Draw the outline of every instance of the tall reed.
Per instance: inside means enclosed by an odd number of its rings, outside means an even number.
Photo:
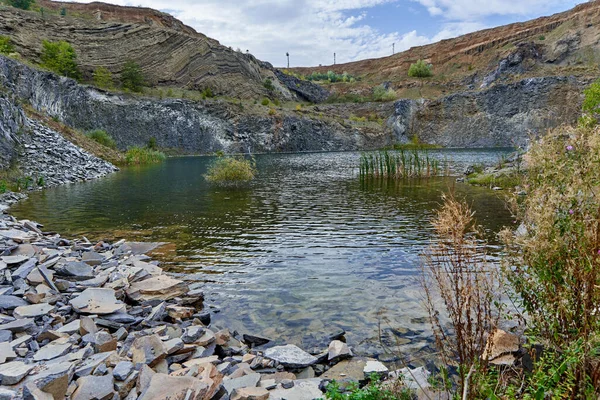
[[[385,150],[375,153],[363,153],[360,158],[359,170],[361,178],[376,178],[380,177],[397,179],[406,178],[421,178],[444,175],[448,172],[443,162],[429,155],[428,151],[420,151],[416,149],[410,150],[399,149],[401,150]]]

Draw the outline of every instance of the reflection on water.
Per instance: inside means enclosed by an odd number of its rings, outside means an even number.
[[[428,222],[439,203],[441,193],[452,188],[471,203],[477,217],[492,237],[502,226],[512,223],[502,198],[497,192],[456,183],[451,178],[394,182],[362,181],[357,177],[358,153],[315,153],[311,154],[267,155],[257,157],[258,178],[249,188],[224,189],[208,186],[202,177],[212,159],[204,157],[175,158],[161,165],[123,171],[103,180],[51,189],[35,194],[12,209],[18,217],[34,219],[65,235],[83,235],[96,239],[125,237],[131,239],[173,242],[177,247],[168,251],[171,268],[204,285],[207,302],[221,310],[212,320],[242,332],[249,332],[309,347],[326,343],[326,334],[341,328],[346,330],[349,343],[363,353],[376,354],[383,352],[377,343],[379,325],[384,331],[384,339],[407,344],[408,350],[424,347],[429,336],[418,281],[419,255],[427,245],[431,232]],[[448,157],[455,172],[474,162],[495,163],[503,150],[442,150],[434,153],[440,157]]]

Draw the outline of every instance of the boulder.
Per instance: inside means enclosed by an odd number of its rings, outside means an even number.
[[[520,342],[519,337],[498,328],[488,339],[482,358],[489,360],[492,364],[501,365],[513,365],[515,358],[512,353],[518,352],[520,348]]]
[[[290,368],[303,368],[314,364],[318,361],[317,358],[311,355],[298,347],[294,345],[289,344],[284,346],[278,346],[268,349],[264,352],[264,356]]]
[[[113,375],[117,380],[122,381],[126,380],[127,378],[131,373],[133,369],[133,363],[129,361],[120,361],[115,367],[113,370]]]
[[[352,352],[346,343],[339,340],[333,340],[330,344],[328,348],[328,361],[340,360],[346,358],[352,357]]]

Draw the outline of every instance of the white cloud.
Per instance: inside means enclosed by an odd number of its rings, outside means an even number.
[[[488,15],[525,12],[550,3],[554,4],[565,0],[520,0],[518,4],[511,0],[487,0],[484,7],[476,0],[247,0],[135,0],[109,0],[109,2],[121,5],[142,6],[165,10],[203,34],[218,40],[224,45],[249,51],[260,59],[268,61],[277,66],[286,66],[286,52],[290,52],[291,66],[332,65],[335,51],[338,63],[390,55],[393,42],[397,52],[413,47],[456,36],[487,27],[479,18]],[[432,16],[442,17],[442,24],[437,33],[427,37],[408,27],[405,32],[386,33],[368,24],[369,8],[394,2],[398,8],[408,8],[419,3],[425,7]]]
[[[505,16],[510,15],[521,16],[540,15],[553,9],[560,6],[564,9],[571,7],[583,1],[569,0],[484,0],[486,2],[474,0],[412,0],[426,7],[430,14],[434,16],[442,16],[447,19],[451,20],[466,21],[474,21],[488,16],[501,15]]]

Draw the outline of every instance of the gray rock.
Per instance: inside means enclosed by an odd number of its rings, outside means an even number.
[[[227,393],[231,394],[234,389],[249,387],[257,387],[259,380],[260,382],[261,375],[258,373],[252,373],[238,378],[230,379],[224,379],[222,384]]]
[[[28,318],[32,318],[39,317],[45,315],[54,310],[54,306],[46,303],[40,303],[38,304],[28,305],[24,306],[20,306],[14,309],[13,314],[14,317],[19,319]]]
[[[145,364],[151,367],[157,364],[166,357],[167,353],[165,347],[160,339],[157,335],[150,335],[148,336],[138,337],[133,341],[131,349],[132,353],[132,362],[135,364]]]
[[[314,379],[298,380],[294,381],[293,387],[289,389],[279,388],[271,391],[269,399],[272,400],[296,400],[319,399],[324,397],[320,389],[321,379],[316,378]]]
[[[8,310],[12,310],[16,308],[21,306],[25,306],[29,305],[29,303],[20,297],[9,295],[0,295],[0,309]]]
[[[330,344],[328,348],[328,361],[338,360],[351,357],[353,355],[350,349],[347,344],[343,342],[338,340],[333,340]]]
[[[384,364],[379,361],[373,360],[369,360],[364,367],[363,370],[365,377],[365,378],[369,378],[372,374],[376,374],[382,376],[386,375],[390,371],[389,370]]]
[[[77,312],[85,314],[96,314],[101,315],[114,313],[115,312],[125,310],[125,305],[117,300],[113,289],[105,288],[89,288],[85,290],[75,298],[71,299],[70,303]]]
[[[60,265],[55,268],[57,275],[68,277],[75,280],[86,280],[91,279],[95,277],[93,270],[89,265],[82,262],[68,262],[68,263]]]
[[[69,352],[72,346],[72,343],[68,343],[58,344],[50,343],[43,347],[35,354],[33,358],[35,361],[39,361],[50,360],[64,355]]]
[[[0,364],[4,363],[7,359],[13,359],[17,356],[13,350],[13,345],[12,347],[11,343],[6,342],[2,342],[1,344],[0,342]]]
[[[316,358],[303,350],[294,345],[289,344],[284,346],[278,346],[265,350],[264,355],[268,358],[273,360],[289,368],[303,368],[311,365],[317,363],[317,358]]]
[[[0,364],[0,384],[5,385],[15,385],[21,381],[35,366],[35,364],[26,364],[20,361],[7,362],[9,363]]]
[[[116,379],[120,381],[124,381],[129,375],[133,369],[133,363],[128,361],[120,361],[115,367],[113,370],[113,375]]]
[[[36,266],[37,262],[38,261],[34,258],[28,260],[28,261],[24,263],[12,273],[12,276],[13,280],[17,278],[24,279],[31,273]],[[20,257],[22,256],[17,256]]]
[[[12,341],[12,332],[7,330],[0,330],[0,342],[8,342]]]
[[[35,324],[34,319],[28,318],[24,319],[20,319],[7,323],[0,325],[0,330],[8,330],[14,333],[17,332],[22,332],[34,326]]]
[[[92,251],[88,251],[90,252],[84,252],[81,259],[83,262],[89,265],[94,266],[100,265],[105,259],[106,258],[102,255]]]
[[[188,344],[196,342],[200,337],[204,334],[205,328],[195,325],[187,328],[185,330],[181,338],[184,343]]]
[[[72,400],[105,400],[112,399],[114,392],[113,388],[114,384],[113,375],[106,375],[104,376],[88,376],[82,377],[77,380],[77,388],[72,396]]]
[[[5,388],[0,387],[0,400],[13,400],[17,398],[16,396],[16,392],[12,390]]]

